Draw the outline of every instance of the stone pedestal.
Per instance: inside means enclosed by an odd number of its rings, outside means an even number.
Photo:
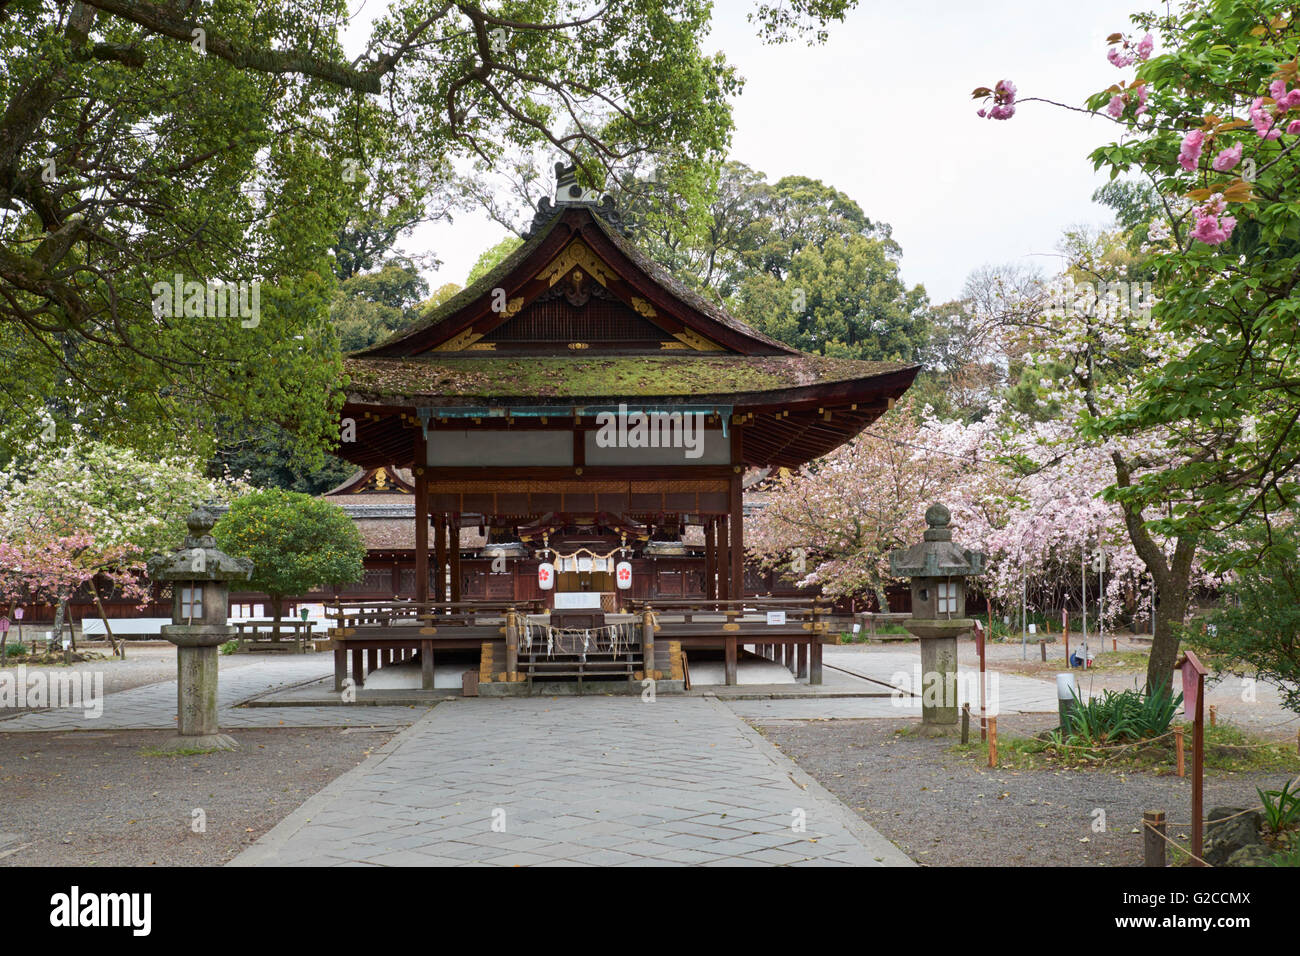
[[[922,734],[937,736],[956,732],[959,724],[958,677],[958,636],[973,628],[973,621],[965,619],[951,620],[915,620],[904,622],[904,626],[920,639],[921,671]]]
[[[204,626],[169,625],[161,628],[161,636],[177,646],[178,700],[178,735],[164,744],[163,750],[238,750],[236,740],[219,732],[217,691],[218,687],[219,645],[235,637],[235,628],[208,625]]]

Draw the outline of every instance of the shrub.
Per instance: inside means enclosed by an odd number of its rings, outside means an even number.
[[[1108,691],[1084,701],[1075,693],[1073,709],[1068,713],[1067,742],[1077,745],[1095,746],[1126,741],[1138,741],[1159,736],[1167,732],[1182,700],[1182,695],[1173,696],[1169,687],[1159,687],[1154,691],[1145,695],[1136,690]]]
[[[1265,791],[1257,788],[1264,812],[1267,825],[1272,832],[1276,833],[1295,823],[1300,822],[1300,790],[1291,790],[1291,782],[1287,782],[1280,790]]]

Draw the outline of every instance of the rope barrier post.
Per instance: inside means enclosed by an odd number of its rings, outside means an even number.
[[[1045,640],[1040,640],[1039,644],[1040,646],[1040,655],[1043,662],[1047,662],[1047,655],[1046,644]]]
[[[1217,720],[1217,705],[1210,705],[1209,710],[1209,726],[1212,728],[1216,726]]]
[[[995,769],[998,765],[997,736],[997,718],[994,716],[988,718],[988,766]]]
[[[647,603],[642,613],[642,631],[641,638],[644,675],[645,679],[653,679],[655,657],[654,634],[654,618],[651,606]]]
[[[518,669],[518,628],[515,608],[511,607],[507,610],[506,629],[506,681],[513,681],[515,673]]]
[[[1185,776],[1184,737],[1184,728],[1180,726],[1174,728],[1177,765],[1177,776],[1181,778]]]
[[[1166,855],[1166,821],[1164,811],[1145,811],[1143,817],[1144,849],[1144,866],[1163,868],[1167,866]]]
[[[969,703],[965,703],[962,708],[961,721],[961,734],[960,741],[963,746],[969,743],[970,718],[970,707]]]

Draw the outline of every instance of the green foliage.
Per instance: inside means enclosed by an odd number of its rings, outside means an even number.
[[[594,11],[579,2],[512,3],[489,12],[473,1],[432,8],[419,0],[394,0],[375,22],[362,57],[346,60],[339,35],[350,15],[342,0],[237,1],[204,6],[200,40],[183,10],[172,5],[4,4],[0,22],[0,403],[10,411],[0,425],[0,454],[30,445],[51,423],[60,439],[74,431],[152,452],[176,444],[206,458],[219,418],[275,422],[291,437],[290,451],[312,466],[336,439],[342,365],[328,312],[336,277],[349,280],[374,268],[409,226],[446,208],[453,162],[472,156],[491,163],[507,149],[559,148],[583,163],[585,176],[594,179],[611,159],[652,153],[712,157],[725,151],[732,127],[729,101],[741,82],[721,55],[703,52],[712,6],[704,0],[622,0]],[[180,275],[183,281],[259,283],[261,313],[255,320],[157,313],[156,288]],[[815,2],[802,5],[777,33],[836,12]],[[356,326],[385,325],[384,315],[351,315]],[[504,42],[483,41],[505,17]]]
[[[827,27],[831,21],[842,21],[849,11],[857,6],[857,0],[789,0],[777,4],[760,3],[758,10],[749,15],[749,19],[758,25],[760,36],[768,43],[785,43],[796,37],[806,38],[809,44],[824,41],[828,35]]]
[[[1292,825],[1300,822],[1300,790],[1291,790],[1293,780],[1284,784],[1281,790],[1257,790],[1264,811],[1266,824],[1271,831],[1276,833]]]
[[[782,267],[782,279],[765,270],[742,279],[736,298],[736,314],[762,332],[805,351],[837,357],[876,360],[917,361],[922,357],[926,342],[928,300],[922,287],[907,288],[900,278],[898,264],[883,241],[857,235],[828,237],[821,245],[801,244]]]
[[[1063,738],[1066,745],[1078,747],[1101,747],[1157,737],[1167,732],[1182,700],[1181,694],[1174,697],[1168,686],[1160,686],[1146,695],[1133,689],[1119,692],[1106,690],[1100,695],[1084,700],[1075,692],[1072,710],[1067,712],[1068,724]]]
[[[467,276],[465,284],[468,287],[490,272],[522,244],[522,239],[516,236],[507,236],[483,252],[476,261]]]
[[[23,644],[18,642],[4,643],[1,656],[5,657],[14,656],[22,656],[28,653],[28,648]]]
[[[352,583],[362,576],[365,547],[357,527],[340,507],[305,494],[269,489],[239,497],[212,530],[220,548],[235,556],[251,558],[255,568],[247,588],[268,594],[274,603],[276,620],[280,618],[283,598],[308,592],[319,587]]]
[[[315,495],[328,491],[356,472],[356,466],[331,454],[325,455],[318,467],[309,467],[295,460],[290,451],[292,439],[282,428],[272,423],[223,420],[219,429],[220,440],[207,470],[213,475],[230,474],[239,476],[254,488],[278,488]]]
[[[227,656],[235,654],[237,652],[239,645],[239,641],[235,640],[231,640],[221,644],[219,650],[220,654]]]
[[[1146,376],[1131,405],[1096,426],[1108,436],[1128,436],[1156,426],[1175,429],[1194,451],[1172,465],[1135,476],[1132,487],[1113,490],[1116,499],[1153,505],[1166,512],[1152,527],[1195,534],[1231,526],[1253,515],[1270,515],[1300,492],[1295,476],[1300,460],[1300,401],[1294,387],[1300,359],[1300,300],[1295,279],[1300,272],[1300,155],[1292,132],[1267,140],[1258,135],[1245,109],[1278,77],[1295,86],[1295,59],[1300,46],[1300,19],[1286,0],[1214,0],[1177,9],[1172,16],[1135,17],[1141,28],[1157,31],[1159,55],[1138,66],[1135,82],[1148,84],[1148,115],[1123,138],[1093,152],[1094,165],[1118,176],[1139,176],[1160,194],[1160,224],[1170,232],[1155,260],[1157,303],[1153,312],[1161,329],[1186,343]],[[1225,195],[1236,226],[1229,239],[1217,245],[1191,238],[1198,208],[1218,192]],[[1195,170],[1187,172],[1176,162],[1184,135],[1199,128],[1208,136]],[[1213,169],[1211,160],[1235,143],[1244,147],[1242,163],[1226,173]],[[1102,110],[1114,92],[1105,90],[1088,100],[1090,109]],[[1284,129],[1296,115],[1294,111],[1278,122]]]
[[[334,296],[331,308],[331,319],[338,334],[340,348],[345,352],[357,351],[385,338],[418,319],[418,304],[428,293],[428,285],[410,260],[390,259],[376,272],[355,274],[341,283]]]
[[[1236,572],[1225,586],[1221,607],[1207,618],[1204,633],[1189,633],[1186,638],[1210,654],[1220,673],[1254,677],[1277,685],[1282,702],[1293,712],[1300,713],[1300,612],[1300,534],[1293,523],[1274,534],[1257,522],[1235,541],[1224,545],[1239,554],[1258,554],[1257,560],[1236,562]]]

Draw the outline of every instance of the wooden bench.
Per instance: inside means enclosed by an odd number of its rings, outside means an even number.
[[[280,637],[275,636],[275,620],[248,620],[233,623],[237,631],[238,650],[242,652],[289,652],[304,653],[312,638],[312,631],[316,622],[291,619],[284,619],[279,624]],[[283,636],[286,631],[292,635],[287,638]]]

